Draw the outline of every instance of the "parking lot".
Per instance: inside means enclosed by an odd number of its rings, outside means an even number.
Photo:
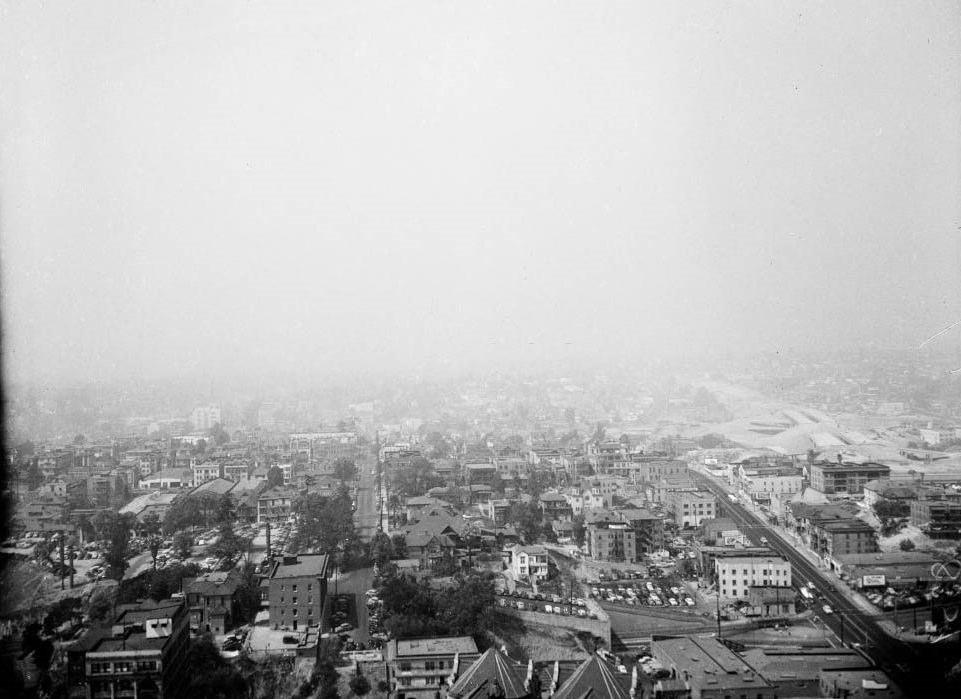
[[[611,604],[623,604],[629,606],[673,607],[678,608],[693,608],[697,605],[694,596],[678,581],[674,579],[649,578],[623,581],[615,583],[601,583],[591,587],[590,597]]]

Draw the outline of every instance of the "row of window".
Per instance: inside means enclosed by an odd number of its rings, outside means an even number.
[[[296,583],[291,585],[291,592],[297,592],[298,587]],[[312,591],[312,583],[307,583],[307,591],[310,592]],[[285,591],[285,585],[283,582],[280,586],[280,591],[283,592]]]
[[[291,603],[295,605],[299,602],[297,597],[291,597]],[[312,604],[312,596],[309,595],[307,599],[307,604]],[[285,604],[285,597],[282,596],[280,599],[280,604]]]
[[[309,608],[307,613],[308,617],[312,617],[314,612],[313,608]],[[294,617],[298,617],[298,609],[294,608],[291,615]],[[280,609],[280,616],[283,617],[287,614],[285,609]]]
[[[437,670],[444,670],[446,668],[453,669],[453,661],[437,660],[439,661],[424,661],[424,670],[430,671]],[[407,672],[412,670],[412,664],[409,662],[400,662],[399,667],[400,671]],[[445,667],[445,662],[449,663]]]
[[[158,666],[157,661],[147,660],[135,661],[137,662],[125,661],[103,662],[92,662],[90,666],[90,674],[130,673],[134,671],[143,672],[156,671]]]

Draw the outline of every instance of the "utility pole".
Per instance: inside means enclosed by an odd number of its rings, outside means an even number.
[[[716,605],[717,631],[717,637],[720,642],[721,639],[721,627],[720,604],[720,591],[718,588],[717,592]]]
[[[839,610],[840,624],[840,641],[843,647],[844,645],[844,612]]]

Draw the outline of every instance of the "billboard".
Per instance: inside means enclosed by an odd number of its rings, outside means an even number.
[[[882,587],[886,585],[886,579],[885,575],[864,575],[862,578],[862,587]]]

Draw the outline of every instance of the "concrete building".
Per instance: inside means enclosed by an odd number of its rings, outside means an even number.
[[[184,673],[185,659],[189,641],[188,616],[183,599],[170,599],[155,603],[149,600],[122,606],[111,628],[90,630],[67,650],[68,695],[72,699],[164,699],[180,696],[187,679]]]
[[[912,525],[917,527],[930,537],[936,539],[950,539],[961,538],[961,494],[957,491],[938,488],[921,488],[918,499],[910,502],[910,521]]]
[[[880,464],[870,462],[861,464],[828,462],[812,463],[809,468],[811,487],[825,494],[845,494],[856,495],[862,493],[865,485],[872,480],[889,478],[891,471],[890,467]]]
[[[715,562],[718,589],[722,597],[747,599],[751,587],[764,586],[785,587],[790,588],[792,584],[791,563],[774,555],[762,558],[745,556],[717,558]]]
[[[801,469],[796,467],[776,466],[770,467],[746,466],[742,464],[738,468],[738,479],[740,489],[755,501],[770,501],[772,494],[789,495],[800,492],[803,484],[803,473]]]
[[[676,525],[681,528],[700,527],[705,520],[717,518],[717,497],[711,493],[701,491],[689,492],[673,492],[668,499],[668,505],[672,512]]]
[[[812,521],[810,534],[811,548],[834,567],[836,567],[836,557],[851,554],[873,553],[879,550],[877,538],[877,533],[868,523],[856,518],[848,519],[825,519]]]
[[[222,424],[222,412],[220,407],[215,405],[210,405],[206,406],[201,406],[194,409],[191,414],[190,422],[196,430],[209,430],[216,424]]]
[[[267,578],[268,584],[269,622],[273,628],[298,630],[308,626],[320,625],[323,616],[327,590],[327,571],[328,559],[325,554],[299,554],[276,559]]]
[[[480,656],[475,641],[469,636],[439,637],[392,640],[385,646],[391,697],[398,699],[434,699],[448,682],[454,671],[477,660]]]
[[[586,542],[588,546],[588,554],[593,560],[621,562],[636,562],[638,557],[636,546],[636,533],[629,523],[622,520],[609,511],[599,511],[590,515],[586,522]]]

